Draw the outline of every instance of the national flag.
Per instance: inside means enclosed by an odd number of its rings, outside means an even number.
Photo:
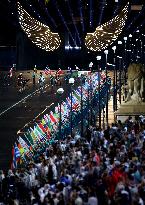
[[[47,123],[43,117],[41,121],[41,122],[43,126]]]
[[[48,75],[50,74],[51,76],[51,71],[49,67],[50,66],[46,66],[45,70],[44,71],[45,74]]]
[[[50,138],[50,134],[51,132],[48,126],[46,126],[41,123],[38,124],[39,128],[44,132],[42,133],[46,133],[45,134],[49,140]]]
[[[55,113],[59,113],[59,106],[55,106]]]
[[[26,163],[26,160],[24,156],[24,149],[19,142],[18,145],[17,143],[20,153],[21,157],[20,155],[20,164],[22,164],[22,162]]]
[[[19,136],[18,141],[23,148],[26,156],[31,157],[32,157],[32,154],[27,143],[25,142],[23,138]]]
[[[9,74],[10,72],[10,77],[12,77],[13,73],[13,67],[11,68],[10,69]]]
[[[41,142],[43,142],[45,138],[41,131],[40,130],[37,126],[34,126],[34,131],[35,137],[36,135],[38,139],[39,137],[39,142],[43,143]]]
[[[43,123],[39,123],[38,125],[39,127],[43,132],[44,133],[48,132],[47,131],[42,124]]]
[[[59,105],[55,107],[55,112],[57,115],[60,111],[60,105],[58,104]],[[61,112],[63,115],[64,111],[63,106],[61,102]],[[59,119],[59,116],[58,117]]]
[[[29,134],[25,133],[23,137],[24,137],[24,138],[27,142],[28,146],[29,144],[29,149],[32,150],[33,150],[33,141],[31,137],[30,138]]]
[[[52,123],[48,114],[47,114],[45,115],[44,116],[44,117],[42,121],[42,125],[48,130],[48,128],[51,132],[52,130]]]
[[[64,111],[64,115],[68,115],[68,110],[67,105],[63,100],[62,105],[62,107]]]
[[[81,106],[77,103],[75,104],[74,104],[72,108],[74,111],[78,111],[80,107]]]
[[[81,95],[80,97],[79,93],[76,92],[76,89],[73,93],[73,94],[77,99],[80,103],[81,100]]]
[[[20,156],[20,151],[16,143],[15,143],[12,149],[13,160],[11,165],[11,169],[16,169],[17,167],[17,163],[19,162],[20,158],[21,154]]]
[[[58,76],[59,75],[63,74],[63,72],[60,67],[57,72]]]
[[[29,143],[33,146],[34,142],[31,134],[29,131],[29,130],[23,135],[27,138],[25,139],[28,139]]]
[[[38,143],[39,139],[38,141],[37,135],[36,137],[35,134],[32,128],[30,126],[30,130],[27,131],[30,133],[30,134],[33,140],[34,144],[34,146]]]
[[[24,154],[24,148],[20,145],[22,144],[18,143],[18,146],[21,156]]]
[[[51,123],[55,123],[59,120],[57,119],[56,119],[52,111],[51,110],[49,115]]]
[[[50,127],[46,124],[43,125],[46,130],[47,137],[50,138],[52,128],[51,130]]]
[[[67,97],[66,100],[66,104],[69,110],[70,110],[71,106],[71,101],[69,97]]]
[[[20,151],[16,143],[15,142],[14,147],[15,156],[17,163],[20,159]]]

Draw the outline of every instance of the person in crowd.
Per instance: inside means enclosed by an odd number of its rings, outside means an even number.
[[[38,81],[41,92],[44,88],[45,78],[46,77],[44,77],[42,72],[40,72],[39,80]]]
[[[32,74],[33,86],[35,86],[36,82],[36,72],[37,74],[35,67]]]
[[[20,93],[24,92],[23,91],[23,75],[24,74],[20,73],[17,78],[17,84],[19,92]]]
[[[9,169],[8,173],[0,172],[0,184],[1,186],[0,201],[4,204],[16,203],[29,205],[33,204],[48,205],[46,204],[63,205],[145,205],[145,129],[141,123],[142,117],[140,117],[134,121],[130,115],[129,117],[123,124],[120,120],[114,123],[105,130],[95,126],[90,125],[87,129],[86,135],[80,137],[77,130],[73,137],[70,136],[56,140],[50,145],[46,147],[43,153],[37,150],[37,156],[32,162],[32,159],[23,167],[13,171]],[[137,126],[137,133],[135,130]]]

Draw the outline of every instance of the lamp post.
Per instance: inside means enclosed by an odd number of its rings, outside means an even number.
[[[108,75],[107,66],[107,60],[108,50],[106,50],[104,51],[106,58],[105,68],[106,76],[106,86],[107,84]],[[108,127],[108,88],[107,90],[106,103],[106,124]],[[103,114],[104,115],[104,111]],[[105,116],[103,116],[103,117],[104,117]]]
[[[89,80],[88,85],[89,83],[88,92],[88,127],[91,123],[92,126],[92,118],[93,114],[92,105],[92,74],[93,62],[90,62],[89,65],[89,70],[91,74],[89,76],[88,82]],[[90,110],[90,114],[89,112]]]
[[[121,61],[122,57],[121,56],[117,56],[118,59],[119,57],[119,102],[121,105],[121,84],[122,86],[121,77]]]
[[[70,117],[70,124],[71,134],[71,138],[72,136],[72,126],[73,128],[72,123],[72,86],[74,83],[74,78],[70,78],[69,81],[70,86],[71,90],[70,94],[71,96],[71,104]]]
[[[116,84],[116,78],[115,80],[116,76],[116,71],[115,66],[114,67],[113,74],[113,110],[116,111],[116,96],[117,98],[116,93],[117,95],[116,89],[117,91]],[[114,53],[113,62],[114,65],[115,65],[115,56],[116,46],[113,46],[112,49]]]
[[[125,37],[123,38],[125,42],[125,46],[124,51],[125,49],[124,58],[124,66],[123,64],[124,70],[124,87],[125,89],[124,88],[125,92],[125,99],[126,97],[126,93],[127,95],[126,90],[126,83],[127,79],[126,72],[126,49],[127,51],[126,47],[127,37]]]
[[[90,62],[89,65],[89,70],[92,71],[93,63],[94,62]]]
[[[130,57],[131,63],[133,61],[132,48],[132,34],[129,34],[129,47],[130,53]]]
[[[62,124],[61,120],[62,122],[61,117],[61,100],[60,98],[59,105],[59,110],[60,108],[59,113],[59,136],[61,139],[61,124]],[[64,89],[63,88],[59,88],[57,91],[58,94],[61,98],[61,96],[64,92]]]
[[[97,57],[98,65],[98,100],[99,114],[99,126],[101,129],[101,105],[100,92],[100,72],[99,61],[101,60],[101,56],[97,56],[96,59]]]
[[[83,87],[83,75],[81,75],[81,137],[83,137],[83,121],[84,123],[83,116],[83,92],[82,87],[83,89],[82,85]]]

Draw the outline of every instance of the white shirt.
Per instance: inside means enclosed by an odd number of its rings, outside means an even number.
[[[92,196],[93,197],[89,197],[88,201],[88,205],[98,205],[98,199],[97,198]]]

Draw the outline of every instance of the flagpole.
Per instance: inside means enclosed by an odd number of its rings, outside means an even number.
[[[61,139],[61,133],[62,135],[61,130],[61,126],[62,122],[60,121],[62,121],[61,108],[61,96],[64,92],[63,88],[59,88],[57,91],[57,93],[58,93],[60,97],[59,106],[60,107],[59,114],[59,139]]]
[[[83,137],[83,98],[82,85],[83,87],[82,83],[83,79],[82,78],[82,74],[81,76],[81,137]]]
[[[108,127],[108,104],[109,98],[108,94],[108,90],[107,88],[106,99],[106,127]],[[104,51],[106,58],[105,67],[106,81],[106,85],[107,87],[108,75],[107,64],[107,60],[108,50],[106,50]],[[103,120],[104,118],[104,111],[103,113]]]
[[[99,66],[99,61],[101,60],[101,56],[97,56],[98,66],[98,100],[99,114],[99,126],[101,129],[101,102],[100,89],[101,88],[100,83],[101,77],[100,79],[100,74],[101,70]]]
[[[70,132],[72,138],[72,127],[73,129],[72,122],[72,86],[74,83],[74,78],[70,78],[69,81],[71,91],[70,92],[71,98],[71,102],[70,115],[70,126],[71,134]]]

